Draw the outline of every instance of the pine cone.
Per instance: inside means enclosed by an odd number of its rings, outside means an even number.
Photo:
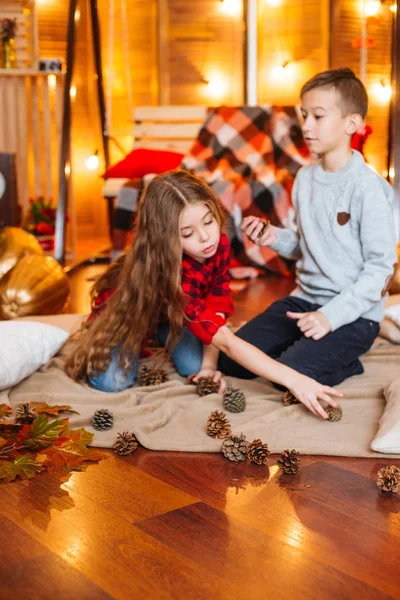
[[[336,422],[341,420],[342,416],[342,409],[339,405],[337,408],[335,408],[329,405],[323,409],[325,410],[325,411],[328,415],[328,420],[332,422]]]
[[[218,393],[220,386],[220,382],[214,382],[212,377],[200,377],[196,383],[197,387],[197,393],[201,396],[205,396],[214,393]]]
[[[246,451],[247,459],[251,462],[253,462],[259,465],[266,464],[268,456],[269,456],[270,452],[267,444],[263,444],[260,439],[256,439],[249,443]]]
[[[118,433],[117,437],[113,445],[113,449],[115,453],[122,456],[125,455],[129,455],[133,453],[137,449],[138,445],[137,439],[136,439],[135,435],[126,431],[122,433]]]
[[[18,404],[15,413],[15,422],[19,424],[31,424],[38,415],[37,411],[33,408],[30,407],[29,403],[24,403],[22,404]]]
[[[138,374],[137,379],[138,385],[143,386],[149,386],[158,385],[168,380],[168,374],[164,369],[160,368],[151,367],[143,366]]]
[[[283,403],[285,407],[291,406],[291,405],[300,403],[294,395],[288,390],[284,393],[283,399]]]
[[[257,237],[257,238],[261,238],[265,232],[265,231],[270,224],[269,218],[265,217],[263,219],[264,222],[262,227]]]
[[[231,427],[228,419],[225,413],[216,410],[211,413],[208,419],[207,424],[207,435],[219,439],[223,439],[228,437],[231,433]]]
[[[393,465],[381,468],[378,472],[377,477],[377,485],[382,491],[386,492],[390,492],[397,493],[400,487],[400,469]]]
[[[244,393],[239,389],[235,388],[231,386],[227,386],[223,394],[223,404],[225,409],[230,412],[235,413],[241,412],[245,410],[246,404],[246,399]]]
[[[283,451],[277,461],[279,468],[286,474],[290,474],[295,475],[300,469],[300,464],[301,460],[300,460],[298,451],[289,449]]]
[[[93,428],[99,431],[111,429],[113,426],[113,414],[109,410],[105,409],[98,409],[94,414],[91,420],[91,424]]]
[[[225,439],[221,446],[221,450],[225,457],[232,461],[237,462],[246,460],[246,451],[248,444],[248,442],[245,435],[241,433],[242,434],[236,435],[232,435]]]

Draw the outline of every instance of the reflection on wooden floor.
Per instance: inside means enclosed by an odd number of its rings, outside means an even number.
[[[106,459],[82,472],[63,477],[53,474],[41,474],[31,481],[17,482],[0,487],[0,598],[17,600],[29,598],[36,600],[169,599],[174,600],[207,599],[290,599],[319,600],[400,598],[400,496],[380,493],[375,482],[377,470],[388,463],[385,459],[358,459],[327,457],[303,457],[303,468],[296,477],[281,475],[272,456],[267,466],[231,463],[218,454],[155,452],[140,448],[131,457],[118,458],[108,450]],[[235,323],[246,320],[289,291],[293,285],[291,281],[271,276],[250,282],[244,290],[235,294]],[[73,275],[74,294],[71,300],[71,310],[82,312],[88,308],[84,295],[91,284],[88,280],[105,267],[94,265]]]

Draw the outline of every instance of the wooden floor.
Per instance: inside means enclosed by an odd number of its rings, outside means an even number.
[[[108,451],[106,459],[82,472],[63,477],[45,473],[32,480],[0,486],[0,598],[44,600],[156,599],[242,599],[367,599],[400,598],[400,496],[380,493],[375,483],[377,469],[387,464],[387,460],[314,457],[303,457],[303,467],[297,477],[282,476],[277,469],[275,458],[270,456],[269,467],[232,463],[217,454],[202,454],[155,452],[140,448],[131,457],[119,458]],[[236,294],[236,322],[251,317],[290,289],[293,284],[287,280],[270,277],[251,282],[246,289]],[[91,284],[87,279],[103,268],[96,265],[73,274],[74,292],[70,309],[83,311],[82,293]]]

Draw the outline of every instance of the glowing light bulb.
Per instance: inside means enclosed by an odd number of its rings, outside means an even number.
[[[77,89],[75,85],[72,85],[70,88],[70,95],[71,99],[75,100],[77,93]]]
[[[225,91],[225,86],[224,82],[222,78],[218,76],[213,76],[208,80],[207,85],[207,90],[209,94],[210,95],[214,97],[218,98],[224,95]]]
[[[71,167],[69,163],[66,163],[64,171],[66,176],[69,176],[71,172]]]
[[[392,90],[391,86],[382,81],[374,85],[371,90],[376,100],[381,104],[385,104],[389,103],[392,95]]]
[[[228,15],[235,16],[240,16],[242,13],[242,0],[223,0],[220,4],[220,12],[221,12]]]
[[[271,6],[272,7],[277,7],[281,5],[282,4],[282,0],[266,0],[267,5]]]
[[[77,7],[74,14],[74,18],[75,22],[78,22],[80,20],[81,16],[80,8],[78,7]]]
[[[381,2],[378,0],[369,0],[363,3],[364,10],[364,13],[366,17],[371,17],[375,16],[379,13],[381,6]]]
[[[394,178],[395,174],[395,170],[392,166],[389,170],[389,178],[392,179]]]
[[[390,11],[395,14],[397,13],[397,4],[395,3],[390,6]]]
[[[87,158],[85,162],[87,169],[93,171],[97,169],[99,165],[98,151],[97,150],[94,154]]]
[[[274,79],[281,79],[289,74],[290,69],[289,68],[290,62],[291,61],[287,60],[283,62],[283,63],[272,68],[271,73],[271,77]]]

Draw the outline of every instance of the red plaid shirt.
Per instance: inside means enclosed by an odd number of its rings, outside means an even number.
[[[230,290],[230,277],[228,272],[230,261],[230,250],[229,241],[226,235],[222,233],[218,248],[214,256],[204,263],[200,263],[187,255],[183,255],[182,264],[182,288],[187,300],[185,312],[187,319],[184,325],[204,344],[210,344],[215,334],[221,326],[225,325],[226,321],[233,313],[233,303]],[[93,304],[89,320],[98,315],[104,308],[114,289],[110,289],[97,296]],[[224,313],[224,318],[216,313]]]

